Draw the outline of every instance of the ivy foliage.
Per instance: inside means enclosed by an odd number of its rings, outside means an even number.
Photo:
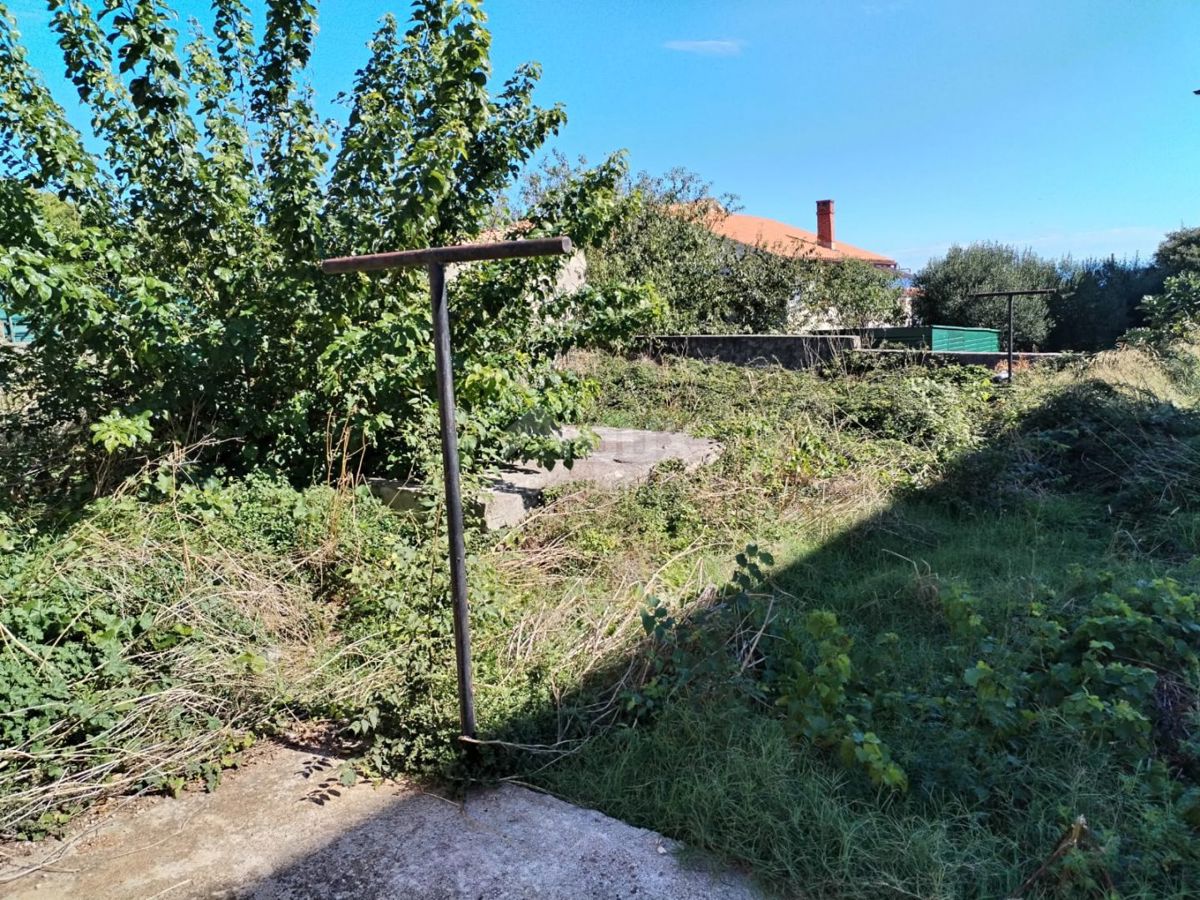
[[[540,107],[532,100],[540,68],[527,63],[494,89],[485,17],[478,0],[417,0],[408,29],[386,15],[369,44],[369,58],[340,100],[350,109],[344,129],[318,116],[306,74],[316,30],[316,5],[308,0],[268,0],[261,35],[244,0],[214,0],[211,24],[181,35],[164,0],[51,0],[52,21],[66,73],[90,122],[84,132],[75,128],[29,62],[12,18],[0,3],[0,274],[8,310],[26,320],[34,336],[30,350],[6,365],[0,379],[38,400],[21,422],[73,433],[129,455],[204,436],[245,465],[269,463],[303,476],[324,466],[327,445],[363,453],[375,468],[423,472],[435,434],[430,316],[423,272],[399,271],[380,277],[322,275],[315,264],[324,257],[479,240],[522,166],[566,121],[562,106]],[[646,289],[607,284],[560,294],[556,258],[476,267],[458,272],[451,288],[464,462],[476,467],[520,451],[552,459],[572,450],[546,438],[552,424],[571,418],[588,390],[585,382],[552,366],[572,346],[610,344],[655,315],[655,297]],[[602,238],[621,208],[615,194],[626,168],[618,155],[549,191],[507,236],[566,234],[583,247]],[[70,215],[48,215],[45,195],[59,197]]]

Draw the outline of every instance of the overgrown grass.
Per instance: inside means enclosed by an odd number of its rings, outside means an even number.
[[[536,774],[558,793],[677,836],[754,871],[784,893],[837,896],[1085,896],[1115,887],[1128,896],[1186,896],[1197,876],[1195,699],[1197,694],[1194,528],[1200,468],[1192,388],[1146,359],[1112,356],[1061,372],[1031,372],[1010,392],[992,389],[981,372],[871,372],[837,378],[696,364],[604,363],[593,369],[605,379],[599,418],[611,424],[683,428],[725,440],[728,453],[713,470],[673,478],[673,491],[640,504],[638,491],[597,512],[591,496],[524,535],[524,553],[555,547],[555,579],[582,578],[602,597],[615,581],[650,584],[680,636],[652,629],[643,653],[658,660],[621,670],[626,712],[619,727]],[[1111,607],[1161,609],[1142,594],[1156,580],[1182,604],[1181,644],[1164,654],[1120,646],[1139,626]],[[775,559],[745,617],[708,613],[731,603],[725,584],[730,546],[750,540],[769,546]],[[1126,694],[1105,693],[1129,664],[1157,685],[1131,699],[1144,718],[1123,735],[1080,712],[1080,703],[1125,709]],[[745,650],[737,631],[760,633],[751,673],[712,665],[712,657]],[[1053,857],[1060,840],[1081,814],[1090,829],[1082,846]],[[1005,674],[994,696],[967,674],[980,660]],[[1117,646],[1112,655],[1075,646],[1078,634],[1099,640],[1097,617]],[[832,613],[837,631],[810,632],[814,612]],[[891,765],[906,773],[907,791],[886,787]],[[1055,665],[1065,684],[1028,688]],[[1029,629],[1042,621],[1058,630],[1048,643]],[[812,686],[840,695],[836,704],[813,700]],[[850,675],[827,674],[843,657]],[[876,732],[885,756],[874,759]]]
[[[722,441],[721,459],[698,472],[664,464],[646,485],[616,493],[570,485],[510,534],[472,537],[472,609],[481,731],[488,740],[477,777],[514,777],[676,837],[750,871],[780,894],[815,896],[1092,896],[1115,888],[1126,896],[1184,896],[1200,876],[1194,832],[1200,817],[1195,719],[1200,455],[1192,356],[1165,361],[1128,352],[1025,373],[1012,388],[995,387],[984,369],[851,368],[805,373],[582,355],[569,364],[598,381],[596,424],[681,429]],[[295,718],[333,720],[368,774],[457,772],[452,652],[437,508],[421,521],[398,518],[363,494],[320,488],[299,491],[268,478],[203,482],[185,468],[150,475],[58,531],[13,509],[3,538],[13,549],[0,566],[0,620],[8,627],[0,660],[36,698],[0,693],[0,722],[19,731],[0,755],[0,810],[8,833],[52,829],[84,799],[141,787],[176,789],[183,779],[215,775],[242,734],[275,730]],[[183,689],[196,699],[169,729],[137,697],[171,698]],[[27,712],[37,704],[57,737],[42,747]],[[1088,822],[1078,846],[1058,846],[1079,815]],[[153,740],[173,750],[165,765],[148,765]],[[42,689],[48,667],[63,677],[58,693]]]
[[[214,780],[263,721],[282,688],[306,667],[308,650],[323,643],[331,623],[314,599],[314,584],[295,552],[299,523],[291,516],[297,497],[266,481],[218,491],[188,490],[171,502],[150,503],[126,494],[98,501],[80,521],[57,533],[4,531],[6,550],[0,566],[0,835],[34,835],[55,830],[76,810],[97,799],[146,788],[178,792],[188,780]]]

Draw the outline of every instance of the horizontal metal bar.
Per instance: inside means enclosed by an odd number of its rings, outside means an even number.
[[[1037,295],[1043,295],[1057,293],[1056,289],[1037,289],[1033,290],[1021,290],[972,293],[967,295],[970,298],[982,298]]]
[[[572,242],[568,236],[537,238],[509,241],[469,244],[336,258],[325,260],[319,265],[325,274],[379,271],[393,268],[410,267],[477,261],[485,261],[553,255],[563,255],[572,252]]]

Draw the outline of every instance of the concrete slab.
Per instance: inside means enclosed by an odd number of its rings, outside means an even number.
[[[587,457],[575,461],[571,469],[559,463],[549,470],[535,466],[515,467],[504,472],[493,487],[484,511],[485,522],[490,529],[509,527],[520,521],[539,503],[545,490],[573,482],[581,482],[602,487],[613,488],[646,481],[655,466],[667,460],[679,460],[688,471],[714,461],[722,450],[720,444],[713,440],[693,437],[684,433],[600,427],[593,430],[599,440],[598,446]],[[578,436],[580,430],[569,427],[563,429],[563,436],[570,438]]]
[[[0,867],[0,896],[16,900],[162,898],[257,898],[283,900],[350,898],[544,898],[623,898],[688,900],[759,897],[744,876],[687,867],[675,856],[676,844],[656,834],[513,785],[475,791],[462,804],[434,796],[407,784],[341,786],[336,777],[337,759],[279,745],[243,769],[230,774],[213,794],[190,793],[177,800],[162,799],[119,810],[70,841],[35,844]]]
[[[570,469],[560,463],[549,469],[531,465],[513,467],[502,472],[485,497],[480,513],[490,530],[516,525],[539,504],[545,489],[572,482],[580,482],[606,487],[617,487],[644,481],[656,465],[667,460],[680,460],[688,471],[716,460],[721,450],[720,443],[709,439],[695,438],[683,433],[600,427],[593,427],[599,443],[590,455],[575,462]],[[418,510],[420,503],[420,488],[393,481],[375,480],[370,483],[371,489],[385,503],[400,510]],[[579,436],[579,429],[567,426],[561,433],[568,438]]]

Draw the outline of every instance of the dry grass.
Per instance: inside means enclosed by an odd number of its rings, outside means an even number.
[[[1112,385],[1135,395],[1153,397],[1163,402],[1171,403],[1183,409],[1192,409],[1200,402],[1200,398],[1192,386],[1180,382],[1163,363],[1163,358],[1147,347],[1123,347],[1083,358],[1077,363],[1054,373],[1042,368],[1037,374],[1048,387],[1064,387],[1084,379],[1095,379]],[[1200,345],[1193,344],[1175,347],[1176,355],[1183,364],[1200,365]]]
[[[6,719],[36,721],[48,708],[56,711],[48,723],[14,745],[0,748],[0,836],[12,837],[40,820],[52,828],[55,815],[107,797],[165,787],[218,770],[241,736],[261,725],[277,702],[312,665],[313,654],[330,628],[329,618],[293,560],[224,544],[219,536],[175,520],[166,509],[139,519],[140,528],[125,522],[82,522],[21,576],[35,603],[70,598],[74,617],[58,628],[58,637],[32,647],[7,630],[0,640],[0,663],[21,656],[27,669],[49,684],[69,680],[72,702],[46,698],[47,705],[3,710]],[[158,650],[151,639],[135,639],[104,665],[80,676],[68,666],[73,656],[63,641],[79,639],[77,626],[113,614],[137,619],[142,635],[171,635],[183,628],[188,636]]]

